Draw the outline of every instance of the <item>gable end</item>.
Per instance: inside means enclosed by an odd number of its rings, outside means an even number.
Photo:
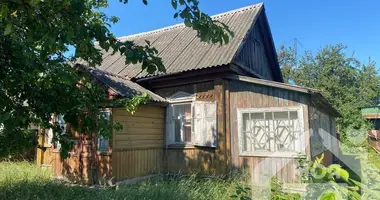
[[[263,8],[258,16],[257,20],[254,21],[253,25],[247,34],[239,50],[233,59],[233,63],[254,76],[263,79],[275,81],[279,82],[283,82],[281,71],[278,63],[277,56],[268,22],[266,16],[264,8]]]

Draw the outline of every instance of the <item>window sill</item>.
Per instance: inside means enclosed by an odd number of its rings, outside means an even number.
[[[168,145],[167,148],[170,149],[194,149],[197,147],[191,144],[170,144],[172,145]]]
[[[100,156],[108,156],[112,155],[112,153],[107,151],[101,152],[103,151],[97,151],[96,154]]]
[[[215,149],[218,147],[215,147],[201,146],[190,144],[172,144],[167,146],[167,149]]]
[[[284,152],[251,152],[246,152],[242,153],[239,153],[239,156],[242,157],[261,157],[284,158],[306,158],[306,155],[304,154],[295,153],[289,152],[290,153]]]

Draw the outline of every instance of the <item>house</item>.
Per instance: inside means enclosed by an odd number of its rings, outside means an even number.
[[[368,141],[370,145],[378,151],[380,151],[380,119],[379,121],[380,115],[380,107],[378,106],[368,106],[370,107],[365,107],[361,108],[361,112],[363,117],[369,121],[373,126],[374,129],[368,131]]]
[[[76,145],[69,159],[61,160],[58,152],[54,152],[47,141],[48,150],[39,152],[38,164],[50,167],[55,175],[73,176],[91,182],[95,182],[105,177],[117,181],[135,178],[157,173],[175,173],[226,174],[235,169],[247,169],[255,180],[263,173],[275,174],[281,181],[298,182],[300,178],[297,168],[299,155],[310,160],[325,152],[325,164],[332,164],[333,158],[328,146],[336,147],[329,138],[319,133],[324,132],[336,138],[335,119],[339,114],[317,90],[284,84],[277,58],[274,44],[263,4],[257,4],[214,16],[214,19],[224,22],[234,31],[235,35],[227,45],[220,46],[200,42],[195,31],[180,24],[148,32],[120,38],[120,40],[132,40],[142,45],[148,39],[152,46],[157,48],[166,68],[166,73],[148,74],[142,70],[139,64],[126,64],[123,57],[105,52],[102,66],[88,70],[99,83],[104,85],[110,95],[116,98],[126,98],[136,94],[146,93],[153,98],[150,103],[139,108],[135,114],[129,114],[122,108],[108,108],[104,111],[111,121],[123,124],[123,130],[114,131],[112,139],[108,141],[101,138],[85,137],[79,133],[76,134]],[[47,136],[41,135],[41,145]]]

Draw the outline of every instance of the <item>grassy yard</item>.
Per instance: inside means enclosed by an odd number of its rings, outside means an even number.
[[[119,190],[111,188],[91,188],[79,186],[74,186],[52,179],[47,171],[39,168],[32,164],[25,162],[0,162],[0,199],[20,199],[24,200],[31,199],[68,199],[72,200],[77,199],[89,199],[93,200],[98,199],[162,199],[169,200],[173,199],[187,200],[194,199],[198,200],[209,199],[230,199],[231,195],[235,194],[236,186],[242,182],[238,179],[232,180],[227,180],[215,178],[211,179],[197,179],[194,177],[190,177],[179,179],[173,179],[149,181],[144,182],[138,185],[121,186]]]

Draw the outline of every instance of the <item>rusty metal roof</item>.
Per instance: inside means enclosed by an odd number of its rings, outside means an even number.
[[[166,100],[162,97],[154,93],[135,83],[124,77],[107,72],[98,69],[90,68],[86,68],[86,69],[92,77],[99,81],[106,86],[110,88],[122,97],[127,98],[131,98],[131,97],[145,93],[150,96],[152,101],[159,102],[166,102]]]
[[[239,49],[244,38],[256,19],[263,7],[262,3],[223,13],[218,15],[212,16],[213,19],[226,23],[236,36],[231,38],[229,43],[225,45],[213,44],[202,42],[197,36],[197,32],[191,28],[185,26],[183,23],[168,27],[152,31],[119,38],[122,41],[133,41],[137,44],[146,45],[145,40],[149,40],[152,46],[156,48],[159,52],[158,56],[163,59],[163,63],[166,69],[166,74],[169,74],[204,68],[215,67],[231,63],[236,53]],[[97,67],[102,70],[125,77],[136,78],[143,78],[151,75],[146,72],[141,70],[141,64],[125,64],[125,58],[118,54],[105,53],[103,56],[103,61],[102,65]],[[152,75],[158,75],[158,73]]]

